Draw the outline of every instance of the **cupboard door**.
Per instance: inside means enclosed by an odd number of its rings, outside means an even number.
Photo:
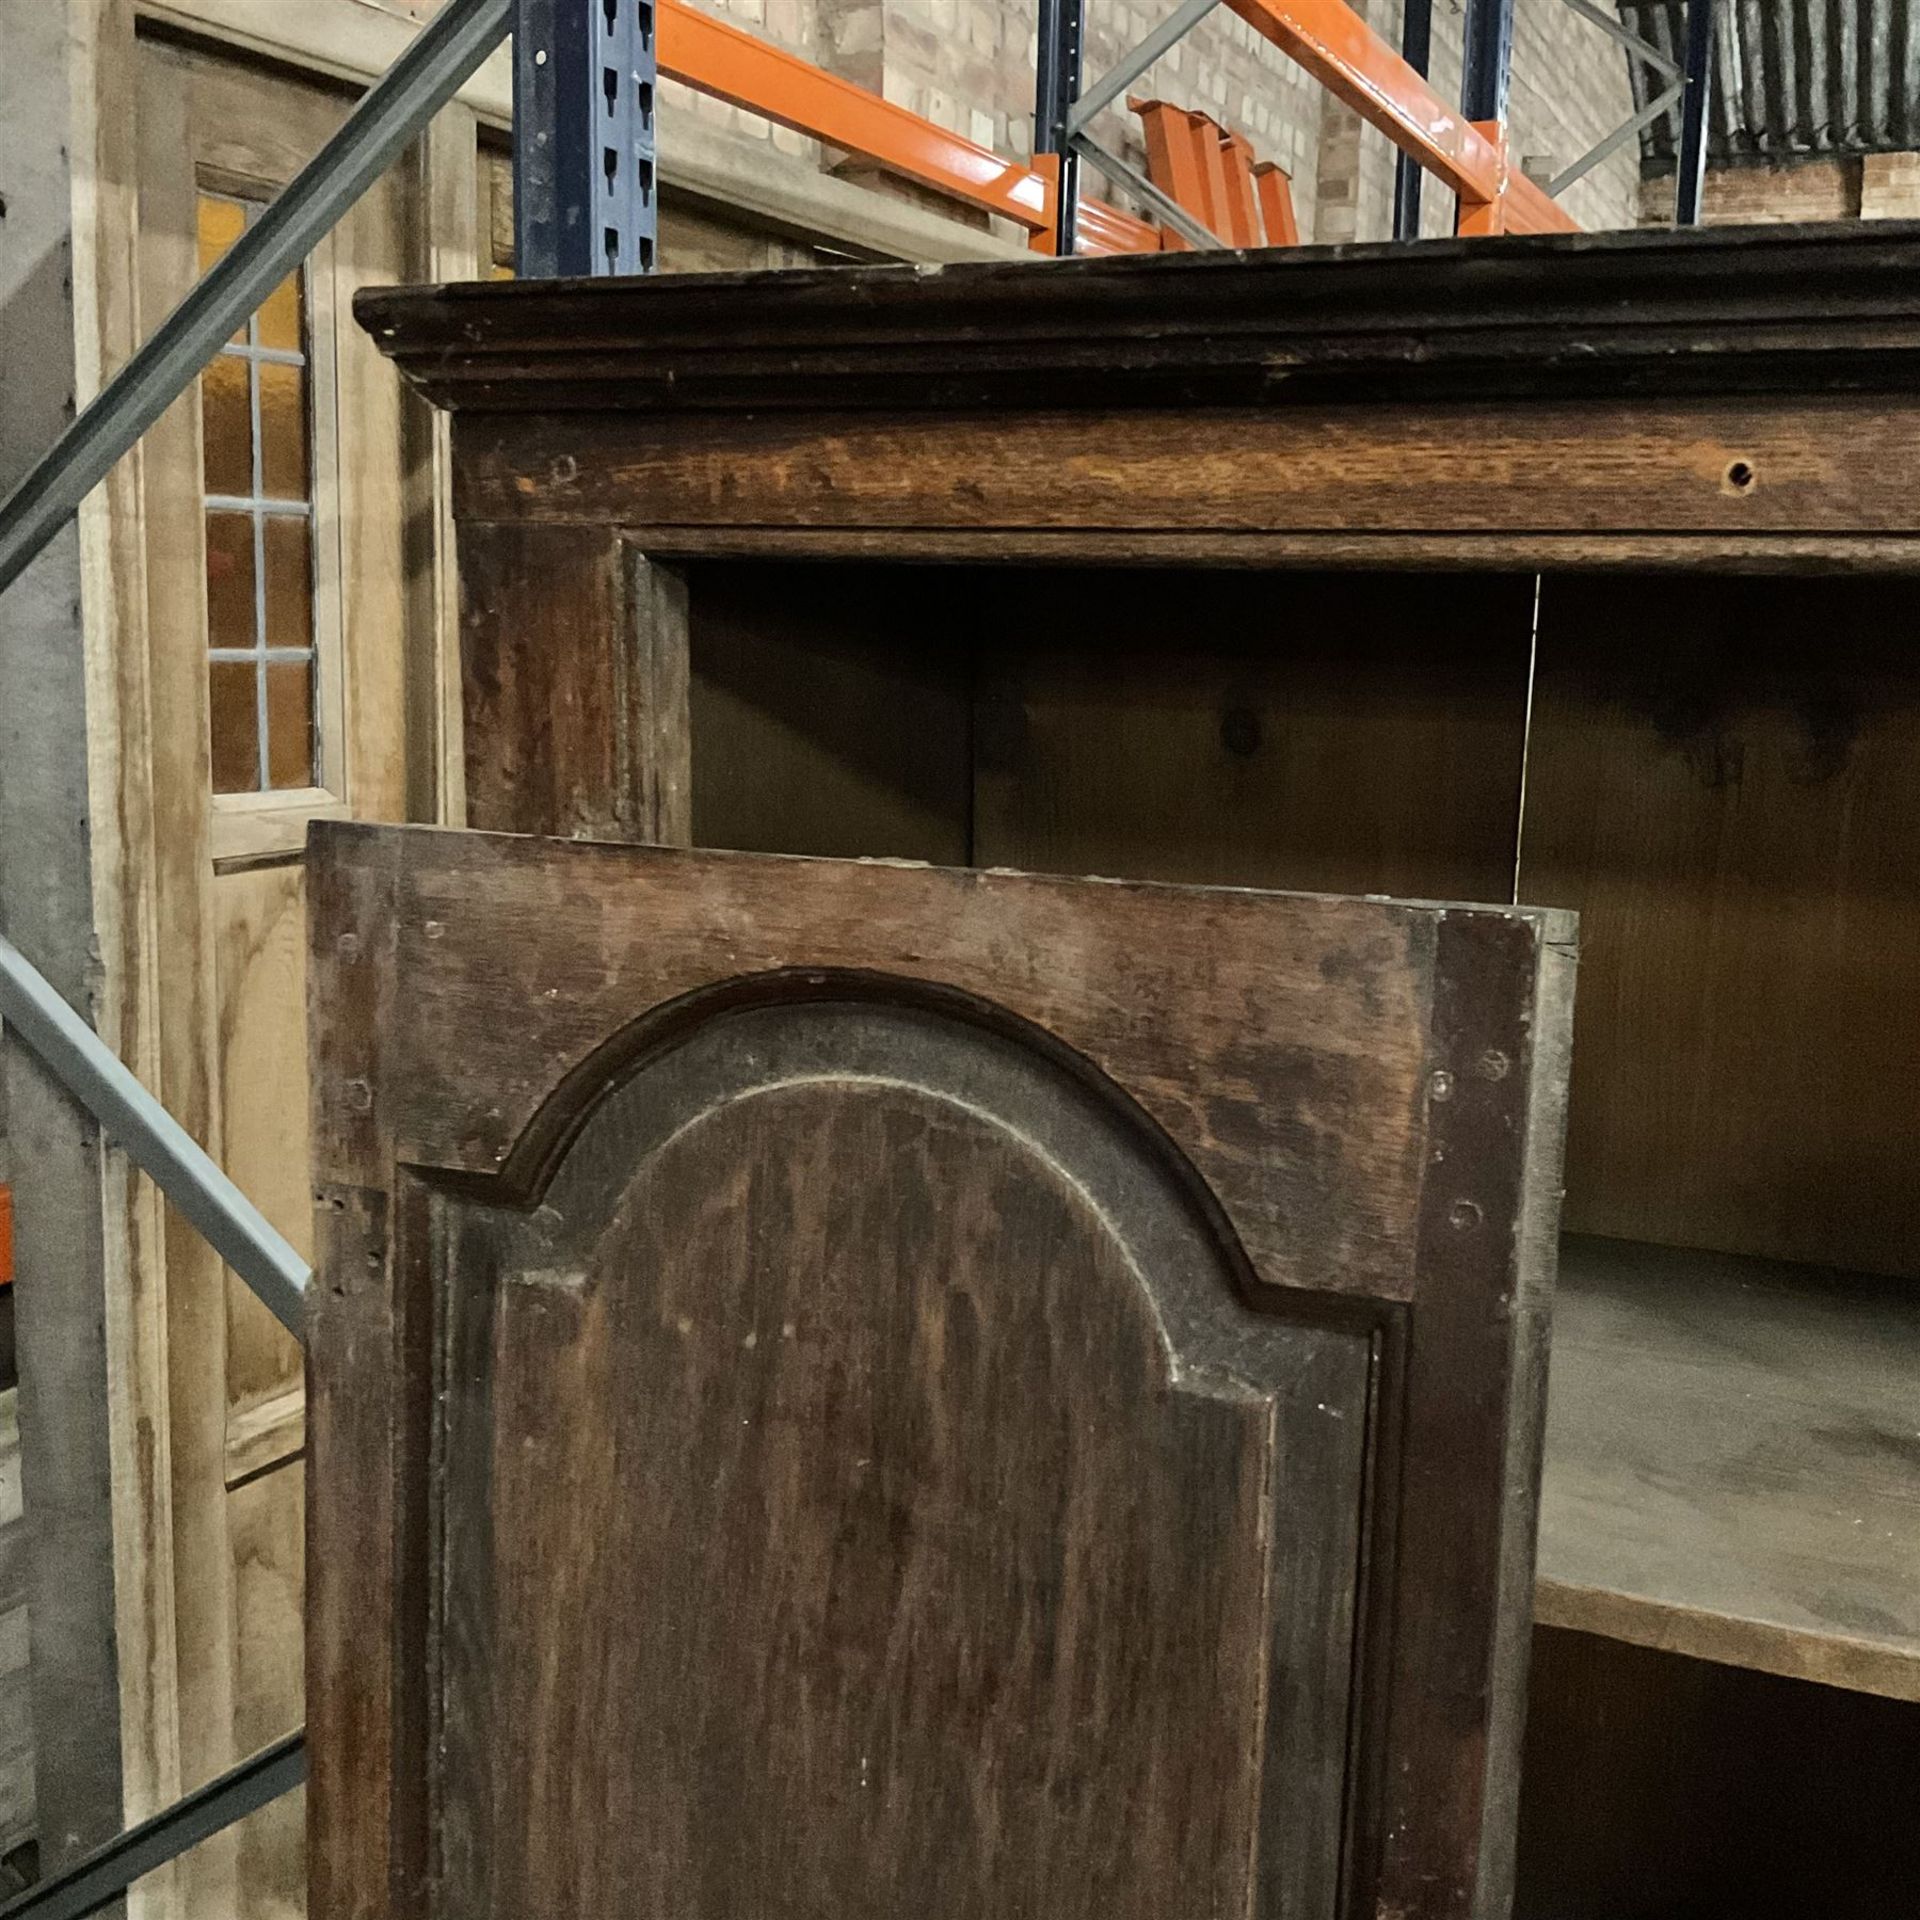
[[[1552,915],[338,826],[314,842],[320,1277],[312,1339],[310,1722],[316,1910],[548,1917],[569,1913],[1128,1916],[1491,1911],[1506,1873],[1512,1744],[1529,1604],[1543,1298],[1551,1263],[1568,928]]]

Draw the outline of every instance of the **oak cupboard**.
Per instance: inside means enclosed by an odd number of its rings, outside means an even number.
[[[1582,953],[1517,1879],[1523,1916],[1897,1912],[1920,1877],[1911,1805],[1920,1783],[1920,1521],[1911,1383],[1920,1353],[1920,1216],[1910,1203],[1920,1136],[1920,690],[1909,629],[1919,520],[1920,231],[1877,223],[1025,267],[710,277],[671,284],[457,288],[362,296],[359,316],[411,381],[453,416],[469,821],[479,827],[784,852],[1577,909]]]

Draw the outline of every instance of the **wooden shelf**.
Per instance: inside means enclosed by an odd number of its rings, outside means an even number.
[[[1536,1611],[1539,1621],[1703,1658],[1903,1699],[1920,1700],[1920,1284],[1571,1235],[1563,1243],[1555,1319]]]

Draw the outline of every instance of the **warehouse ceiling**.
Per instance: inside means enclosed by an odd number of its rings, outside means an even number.
[[[1716,63],[1709,152],[1713,163],[1780,162],[1806,156],[1920,149],[1920,0],[1719,0],[1716,24]],[[1682,0],[1618,0],[1621,21],[1676,62],[1683,56],[1685,8]],[[1678,132],[1678,112],[1665,115],[1642,134],[1643,167],[1650,172],[1671,171]],[[1636,107],[1647,104],[1666,84],[1662,77],[1631,60]]]

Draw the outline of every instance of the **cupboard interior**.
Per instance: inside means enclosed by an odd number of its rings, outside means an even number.
[[[1888,578],[1007,569],[731,562],[690,568],[694,840],[707,846],[1578,908],[1582,923],[1562,1270],[1542,1521],[1540,1635],[1523,1823],[1524,1915],[1754,1912],[1714,1890],[1706,1847],[1753,1863],[1779,1835],[1767,1795],[1728,1788],[1690,1824],[1655,1790],[1684,1741],[1731,1730],[1813,1769],[1826,1796],[1857,1774],[1859,1807],[1920,1788],[1920,1206],[1920,672],[1909,633],[1911,586]],[[1795,1823],[1801,1865],[1837,1914],[1863,1876],[1843,1819]],[[1641,1866],[1691,1839],[1696,1855],[1645,1885]],[[1909,1758],[1844,1737],[1863,1715]],[[1638,1855],[1606,1823],[1647,1826]]]

